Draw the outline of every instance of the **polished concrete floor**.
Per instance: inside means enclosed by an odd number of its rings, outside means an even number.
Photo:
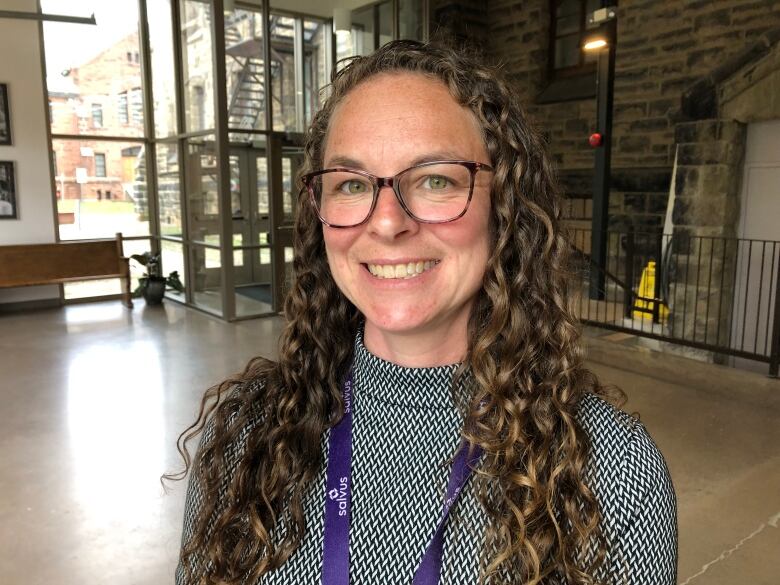
[[[179,468],[174,443],[178,434],[192,419],[202,390],[242,367],[254,355],[274,356],[280,321],[276,318],[229,324],[170,302],[160,308],[145,308],[141,302],[131,312],[116,302],[69,306],[63,309],[0,316],[0,398],[3,404],[0,431],[0,583],[34,585],[153,585],[171,582],[178,548],[184,487],[181,483],[165,494],[158,480],[162,472]],[[723,371],[711,365],[701,382],[685,385],[666,382],[599,363],[590,364],[604,382],[620,385],[630,397],[625,409],[638,412],[666,456],[678,494],[680,534],[679,583],[699,585],[779,585],[780,579],[780,383],[744,372],[732,389],[706,384],[707,375],[716,380]],[[616,364],[631,369],[630,354]]]

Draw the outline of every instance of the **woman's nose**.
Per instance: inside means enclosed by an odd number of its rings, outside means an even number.
[[[406,213],[393,189],[386,185],[381,187],[377,196],[376,206],[368,223],[369,231],[379,236],[394,238],[403,233],[416,231],[419,224]]]

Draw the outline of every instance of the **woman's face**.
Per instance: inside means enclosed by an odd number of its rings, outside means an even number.
[[[322,226],[330,269],[339,288],[362,313],[366,321],[366,340],[380,336],[401,336],[413,344],[416,336],[438,339],[443,345],[454,344],[464,351],[470,309],[480,288],[489,253],[490,172],[477,172],[471,205],[465,215],[449,224],[420,224],[405,213],[391,188],[385,187],[380,192],[375,210],[367,222],[357,227],[338,229]],[[347,166],[363,170],[378,176],[390,177],[426,158],[490,162],[475,116],[455,101],[441,82],[414,73],[384,73],[361,83],[342,100],[332,116],[324,152],[324,168]],[[421,263],[429,269],[413,278],[387,278],[388,267]],[[369,266],[376,273],[382,266],[383,278],[371,273]]]

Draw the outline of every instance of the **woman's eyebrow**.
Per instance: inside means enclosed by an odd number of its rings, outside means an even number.
[[[346,167],[358,169],[365,170],[363,164],[359,161],[350,157],[337,155],[329,159],[328,163],[325,166],[325,168],[340,167]]]
[[[438,161],[465,160],[462,155],[449,151],[436,151],[420,155],[411,160],[405,167],[406,168],[425,163]],[[329,161],[324,168],[345,167],[366,170],[365,166],[362,162],[347,156],[337,155],[327,160]]]

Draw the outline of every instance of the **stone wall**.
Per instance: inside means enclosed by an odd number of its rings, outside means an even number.
[[[612,170],[615,182],[611,196],[612,227],[622,227],[630,221],[638,229],[658,229],[662,226],[669,182],[659,184],[658,175],[670,177],[675,154],[675,125],[686,120],[681,108],[681,97],[684,91],[730,56],[743,50],[769,31],[780,28],[780,3],[773,0],[623,0],[618,5],[618,41],[616,59]],[[574,197],[590,197],[590,186],[580,178],[593,169],[593,153],[587,144],[587,136],[595,126],[595,96],[552,103],[539,103],[539,98],[551,82],[547,73],[549,14],[549,2],[545,0],[492,0],[487,4],[486,41],[491,58],[503,64],[533,117],[549,138],[551,152],[559,167],[563,183]]]

